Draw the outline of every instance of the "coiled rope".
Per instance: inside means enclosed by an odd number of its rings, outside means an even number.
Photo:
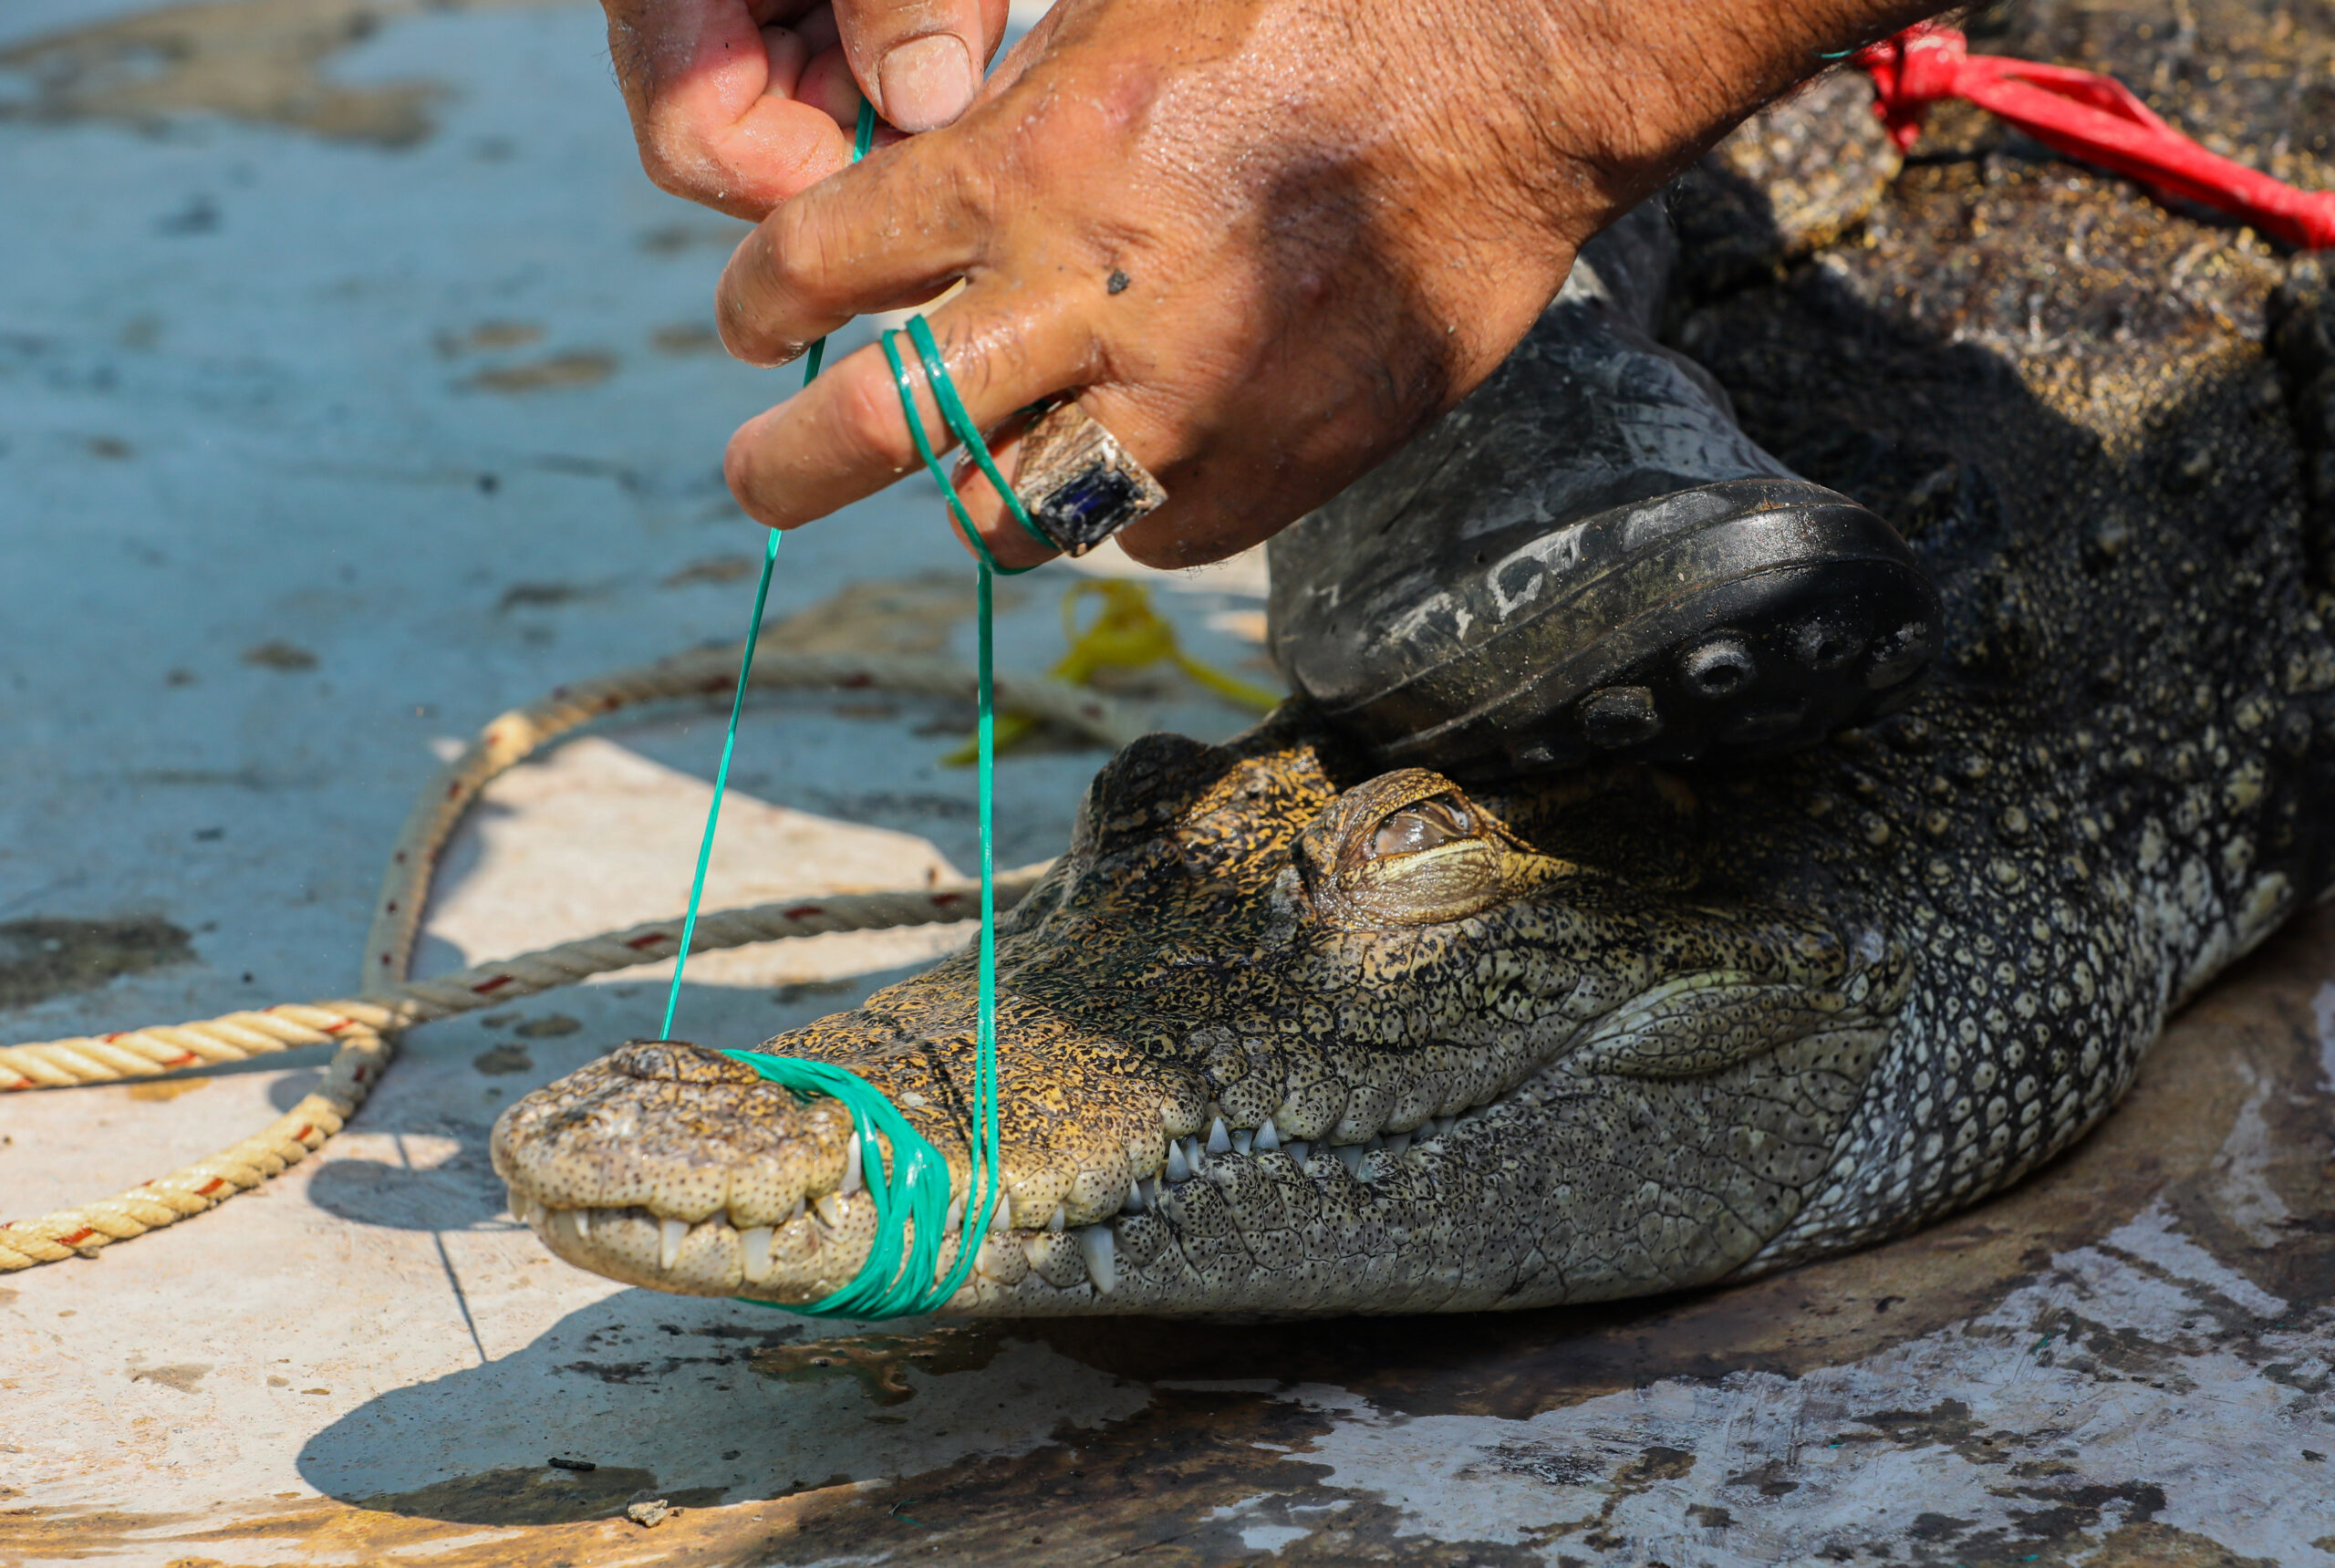
[[[682,920],[658,920],[415,982],[405,977],[441,849],[467,810],[493,778],[576,728],[649,703],[731,695],[742,647],[703,649],[554,691],[537,703],[498,716],[423,788],[392,851],[368,935],[359,996],[307,1004],[285,1004],[171,1026],[0,1047],[0,1091],[74,1086],[143,1078],[329,1043],[339,1046],[317,1088],[263,1130],[206,1158],[99,1201],[0,1226],[0,1273],[84,1255],[208,1210],[294,1165],[336,1134],[379,1082],[393,1054],[396,1032],[679,953]],[[975,884],[901,891],[808,898],[702,914],[690,945],[699,952],[791,937],[967,919],[979,909]],[[964,701],[978,696],[978,672],[938,659],[902,657],[760,652],[751,666],[754,689],[872,689]],[[1105,697],[1053,680],[997,680],[996,702],[1114,748],[1134,738],[1136,726]],[[1043,864],[999,874],[994,889],[998,908],[1011,908],[1043,872]]]

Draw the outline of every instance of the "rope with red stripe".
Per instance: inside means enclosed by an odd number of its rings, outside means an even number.
[[[1961,31],[1925,22],[1856,53],[1854,61],[1870,74],[1877,90],[1876,110],[1901,149],[1909,150],[1918,139],[1928,105],[1946,99],[1963,99],[1996,115],[2057,152],[2133,178],[2166,197],[2231,214],[2299,247],[2316,249],[2335,245],[2335,192],[2307,192],[2207,150],[2172,128],[2131,90],[2112,78],[2085,70],[1970,52]]]

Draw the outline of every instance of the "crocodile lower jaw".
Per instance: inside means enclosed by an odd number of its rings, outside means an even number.
[[[1206,1135],[1169,1140],[1158,1171],[1127,1189],[1119,1215],[1095,1224],[1066,1227],[1060,1206],[1041,1227],[1017,1229],[1003,1221],[1009,1207],[1001,1202],[976,1257],[972,1276],[950,1306],[960,1312],[1011,1304],[1015,1311],[1074,1311],[1117,1290],[1117,1229],[1123,1223],[1172,1206],[1179,1190],[1191,1181],[1230,1181],[1240,1161],[1279,1161],[1282,1179],[1372,1183],[1429,1150],[1444,1150],[1450,1134],[1512,1099],[1512,1089],[1475,1108],[1427,1121],[1413,1132],[1374,1136],[1365,1143],[1338,1145],[1280,1139],[1271,1122],[1257,1129],[1230,1129],[1218,1118]],[[866,1255],[875,1214],[862,1186],[847,1179],[845,1191],[830,1193],[776,1224],[736,1227],[726,1210],[692,1223],[640,1206],[553,1208],[514,1187],[509,1189],[510,1211],[561,1259],[627,1282],[681,1293],[753,1297],[788,1262],[835,1258],[838,1264],[822,1286],[773,1304],[799,1304],[842,1288]],[[961,1222],[961,1199],[950,1215],[940,1267],[952,1265]]]

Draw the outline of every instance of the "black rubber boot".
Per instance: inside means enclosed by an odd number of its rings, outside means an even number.
[[[1941,622],[1936,593],[1889,524],[1843,496],[1797,477],[1739,431],[1724,390],[1699,367],[1652,339],[1676,245],[1658,197],[1589,243],[1558,297],[1493,378],[1385,463],[1271,541],[1269,619],[1274,653],[1290,681],[1383,762],[1483,779],[1603,758],[1691,759],[1711,753],[1768,753],[1798,748],[1904,702],[1930,665]]]

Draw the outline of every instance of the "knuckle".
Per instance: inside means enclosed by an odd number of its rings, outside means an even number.
[[[828,421],[837,457],[851,466],[881,466],[888,474],[900,472],[920,461],[906,426],[904,412],[895,387],[889,380],[871,374],[837,379],[836,398]]]
[[[785,300],[813,311],[831,311],[837,307],[845,270],[831,264],[837,248],[835,228],[821,202],[798,200],[778,209],[759,233],[756,262],[766,282]]]
[[[710,187],[711,158],[698,139],[652,108],[638,119],[636,139],[642,168],[653,184],[668,193],[692,199],[701,198]]]
[[[644,171],[657,188],[669,194],[688,197],[694,193],[694,185],[680,164],[661,149],[644,142],[641,149],[641,161]]]
[[[773,300],[769,289],[771,267],[764,229],[758,229],[742,240],[716,290],[716,325],[725,348],[732,356],[747,363],[768,367],[781,362],[800,348],[769,319],[774,304],[784,305],[784,291]]]
[[[732,442],[724,454],[722,466],[724,480],[733,498],[749,515],[768,525],[777,525],[780,520],[763,500],[760,472],[753,446],[742,440]]]

